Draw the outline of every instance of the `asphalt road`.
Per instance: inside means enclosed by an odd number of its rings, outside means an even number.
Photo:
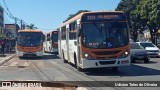
[[[73,81],[72,83],[79,85],[79,83],[83,83],[81,85],[88,86],[87,89],[100,90],[100,89],[107,90],[133,90],[137,89],[146,90],[160,90],[160,87],[100,87],[97,86],[102,86],[109,85],[106,83],[101,81],[149,81],[160,81],[160,58],[151,58],[150,62],[146,64],[140,61],[136,63],[134,63],[130,66],[124,67],[120,67],[118,72],[114,72],[110,69],[109,68],[97,69],[92,69],[86,70],[82,72],[77,71],[73,65],[63,63],[61,59],[55,54],[51,54],[45,53],[44,57],[42,58],[34,58],[30,59],[28,58],[20,59],[16,57],[7,62],[1,66],[0,67],[0,80],[3,81],[9,80],[12,81],[32,81],[36,80],[41,81]],[[88,81],[92,82],[88,85]],[[78,81],[82,81],[83,82],[78,82]]]

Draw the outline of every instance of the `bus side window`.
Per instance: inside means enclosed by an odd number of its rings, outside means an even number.
[[[47,34],[47,41],[50,41],[50,34]]]
[[[46,35],[42,34],[43,43],[45,40],[45,36]]]
[[[76,34],[77,28],[78,24],[77,26],[77,20],[76,22],[75,20],[74,25],[73,37],[74,41],[76,38]]]

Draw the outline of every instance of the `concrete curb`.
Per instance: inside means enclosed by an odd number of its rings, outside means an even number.
[[[5,58],[4,60],[0,61],[0,66],[7,62],[11,59],[15,57],[17,55],[14,54],[10,56]]]

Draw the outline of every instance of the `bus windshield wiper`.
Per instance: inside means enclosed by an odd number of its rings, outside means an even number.
[[[26,40],[24,44],[22,45],[23,47],[26,46],[27,42],[29,42],[29,40]]]
[[[101,33],[102,31],[102,29],[100,27],[99,28],[97,24],[93,22],[93,24]]]

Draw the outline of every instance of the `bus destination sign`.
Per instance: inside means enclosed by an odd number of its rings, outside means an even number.
[[[115,21],[113,20],[120,21],[125,21],[126,19],[126,17],[124,13],[114,13],[116,14],[112,13],[111,14],[109,13],[110,14],[106,14],[102,13],[104,14],[87,14],[83,16],[82,20],[83,22],[96,21]]]
[[[53,32],[54,34],[58,34],[58,32]]]

